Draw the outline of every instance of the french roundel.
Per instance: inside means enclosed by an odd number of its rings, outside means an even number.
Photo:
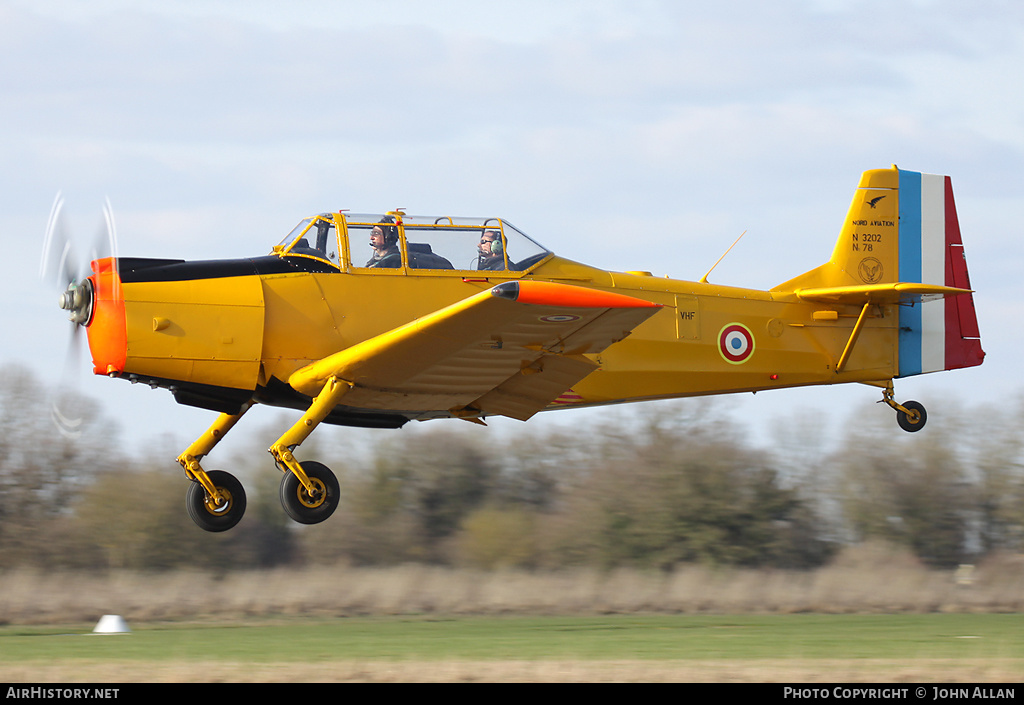
[[[726,361],[732,364],[741,364],[747,361],[754,352],[755,344],[753,335],[747,327],[738,323],[730,323],[721,330],[718,339],[720,353]]]

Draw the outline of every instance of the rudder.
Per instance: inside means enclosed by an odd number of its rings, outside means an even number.
[[[894,169],[898,176],[899,229],[898,276],[900,281],[936,284],[965,289],[971,288],[950,177]],[[924,300],[900,307],[899,377],[980,365],[985,357],[980,342],[980,333],[972,293],[932,301]]]

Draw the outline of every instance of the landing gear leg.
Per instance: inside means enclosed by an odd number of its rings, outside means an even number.
[[[917,401],[908,401],[901,404],[895,401],[893,386],[891,380],[883,391],[883,401],[897,412],[897,422],[902,429],[908,432],[917,432],[923,428],[927,420],[927,414],[924,406]]]
[[[337,404],[340,399],[352,386],[348,383],[333,376],[328,378],[320,393],[300,419],[268,449],[279,468],[284,474],[280,489],[280,498],[286,513],[297,522],[307,524],[319,523],[328,518],[337,507],[340,499],[339,485],[333,473],[324,465],[309,461],[302,465],[295,459],[293,452],[312,432]]]
[[[246,498],[242,485],[234,476],[222,471],[205,472],[199,461],[212,450],[223,437],[251,407],[251,402],[245,404],[238,414],[221,414],[204,434],[185,450],[177,459],[182,466],[188,479],[192,481],[187,493],[186,504],[190,517],[204,530],[214,532],[226,531],[238,523],[245,512]]]

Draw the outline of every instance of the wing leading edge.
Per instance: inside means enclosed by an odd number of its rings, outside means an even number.
[[[598,353],[623,338],[660,309],[661,305],[616,293],[551,282],[518,281],[504,283],[305,366],[289,376],[289,384],[303,394],[315,396],[332,375],[352,385],[345,395],[345,404],[365,408],[422,413],[444,411],[456,416],[504,415],[521,420],[529,418],[599,366],[585,355]]]

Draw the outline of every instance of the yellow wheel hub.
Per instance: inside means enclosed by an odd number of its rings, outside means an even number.
[[[211,514],[218,516],[224,514],[230,509],[232,501],[232,497],[230,492],[224,488],[218,487],[217,490],[223,496],[224,500],[221,504],[217,504],[214,498],[210,495],[206,495],[204,504],[207,511]]]
[[[297,497],[300,503],[305,507],[312,509],[321,506],[327,498],[327,489],[324,483],[319,479],[311,477],[310,480],[315,489],[315,494],[312,496],[307,492],[305,487],[300,484],[297,489]]]

